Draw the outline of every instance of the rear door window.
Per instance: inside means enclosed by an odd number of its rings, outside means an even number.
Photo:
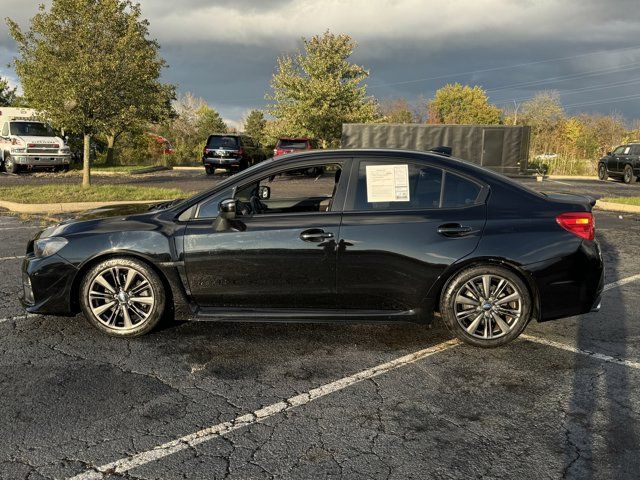
[[[462,207],[476,204],[482,188],[476,183],[453,173],[447,172],[445,178],[442,204],[442,208],[447,208]]]
[[[434,166],[400,161],[396,162],[373,162],[361,161],[358,168],[358,176],[353,197],[351,210],[357,211],[376,210],[397,210],[451,208],[462,207],[477,204],[482,190],[482,186],[471,180]]]

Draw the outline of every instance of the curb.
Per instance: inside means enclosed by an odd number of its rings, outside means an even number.
[[[204,167],[202,166],[199,167],[195,166],[173,166],[173,170],[184,171],[203,171],[204,173]]]
[[[598,177],[594,175],[593,176],[577,175],[574,176],[570,175],[549,175],[544,177],[549,179],[568,180],[598,180]]]
[[[598,199],[594,208],[605,211],[619,212],[640,214],[640,206],[623,204],[617,203],[607,202],[603,202]]]
[[[94,209],[109,206],[132,204],[150,204],[163,202],[168,200],[117,201],[97,202],[82,202],[35,204],[27,204],[15,202],[0,200],[0,208],[4,208],[10,211],[18,213],[43,214],[60,213],[67,213]]]

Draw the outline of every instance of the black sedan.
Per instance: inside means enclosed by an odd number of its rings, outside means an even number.
[[[228,178],[210,190],[188,199],[151,206],[110,207],[94,211],[42,231],[29,243],[23,266],[24,303],[28,312],[52,315],[74,315],[80,312],[99,330],[117,336],[136,336],[151,331],[163,318],[229,321],[396,321],[431,322],[436,311],[450,330],[464,342],[483,347],[499,346],[516,338],[532,318],[543,321],[585,313],[598,308],[603,285],[603,261],[594,231],[591,200],[583,196],[538,194],[498,174],[445,155],[395,150],[336,150],[293,154],[266,161]],[[313,167],[322,173],[314,178],[296,173]]]

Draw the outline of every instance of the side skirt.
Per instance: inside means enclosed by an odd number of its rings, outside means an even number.
[[[191,319],[195,321],[249,322],[306,323],[373,323],[377,322],[388,323],[404,322],[415,323],[424,321],[420,311],[416,310],[399,311],[361,310],[322,310],[300,309],[256,309],[224,308],[217,307],[213,308],[199,308]]]

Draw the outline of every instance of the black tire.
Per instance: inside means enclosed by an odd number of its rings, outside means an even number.
[[[631,165],[625,165],[623,173],[623,182],[627,184],[635,183],[636,179],[636,177],[634,174],[633,169]]]
[[[598,178],[603,181],[607,180],[608,178],[608,174],[606,166],[604,163],[600,163],[598,167]]]
[[[159,323],[163,316],[165,308],[165,291],[163,283],[157,273],[145,263],[133,258],[120,257],[108,259],[98,263],[86,273],[81,282],[79,291],[81,308],[88,321],[96,328],[102,332],[112,336],[121,337],[135,337],[148,333]],[[96,278],[100,277],[109,284],[127,288],[124,298],[115,299],[120,293],[116,286],[113,293],[102,286]],[[114,307],[104,310],[104,317],[101,313],[95,314],[108,303],[114,303]],[[133,270],[135,274],[132,279],[130,285],[126,285],[129,270]],[[129,321],[127,326],[125,317],[124,308]],[[135,309],[141,311],[144,315],[137,314]],[[135,297],[144,301],[134,302]],[[128,303],[121,303],[126,298]],[[115,315],[112,320],[110,315]],[[151,299],[153,303],[149,305]]]
[[[9,173],[16,174],[18,173],[20,168],[19,165],[14,162],[10,155],[7,155],[4,160],[4,164],[5,170]]]
[[[205,166],[205,171],[207,175],[214,175],[215,173],[215,168],[209,166]]]
[[[242,171],[248,168],[249,166],[248,161],[244,159],[240,162],[238,169],[238,171]]]
[[[71,167],[67,164],[66,164],[61,167],[61,171],[64,173],[69,172],[70,168]]]
[[[449,330],[458,338],[464,342],[479,347],[490,348],[504,345],[512,341],[520,335],[532,317],[532,301],[528,288],[519,276],[509,269],[500,266],[487,264],[482,266],[470,267],[459,272],[450,279],[443,290],[440,301],[440,310],[443,321]],[[478,307],[465,303],[477,300],[467,295],[469,291],[468,286],[480,280],[480,289],[484,291],[482,279],[486,276],[490,276],[489,285],[490,294],[488,299],[478,298]],[[498,293],[498,299],[491,298],[492,292],[496,293],[501,284],[501,279],[506,281],[502,291]],[[503,332],[494,316],[498,314],[500,308],[500,318],[506,328]],[[518,312],[518,316],[504,315],[501,311],[506,308],[513,312]],[[517,294],[517,300],[499,303],[503,299],[511,297]],[[486,305],[491,305],[491,310],[486,309]],[[485,334],[484,339],[479,332]],[[456,300],[465,300],[461,302]]]

